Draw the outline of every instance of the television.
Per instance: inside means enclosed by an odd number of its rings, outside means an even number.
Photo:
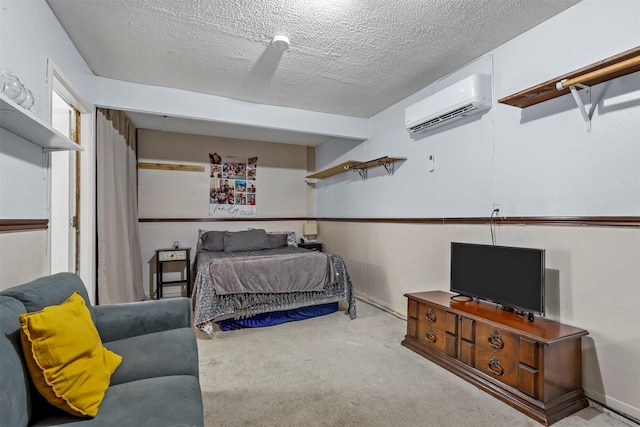
[[[450,290],[463,296],[491,302],[501,305],[505,309],[528,314],[529,320],[533,320],[533,314],[544,315],[544,288],[545,254],[543,249],[451,242],[451,267]]]

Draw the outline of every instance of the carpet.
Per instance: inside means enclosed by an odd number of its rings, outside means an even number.
[[[204,402],[206,427],[314,426],[405,426],[541,426],[537,422],[401,345],[406,329],[406,321],[358,300],[358,318],[352,320],[342,311],[312,319],[263,328],[217,332],[213,339],[197,331],[200,363],[200,379]],[[588,426],[597,427],[618,427],[629,426],[622,419],[589,407],[553,425],[560,427]]]

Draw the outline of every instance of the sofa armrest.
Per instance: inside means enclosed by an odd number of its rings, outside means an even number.
[[[95,324],[103,342],[108,342],[145,334],[178,328],[191,327],[191,300],[187,298],[174,298],[170,299],[116,304],[92,307],[95,314]]]

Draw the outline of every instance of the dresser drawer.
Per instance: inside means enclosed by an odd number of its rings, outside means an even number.
[[[492,349],[485,348],[476,346],[475,368],[496,379],[512,387],[517,388],[518,386],[518,379],[519,373],[517,360],[505,356],[496,352]]]
[[[407,317],[410,318],[417,318],[418,314],[418,309],[417,311],[418,304],[415,300],[409,299],[408,302],[408,306]]]
[[[518,349],[519,337],[511,333],[487,323],[477,322],[476,327],[476,345],[478,348],[493,352],[497,356],[509,358],[517,362],[518,356]]]
[[[519,341],[519,361],[523,364],[532,368],[538,368],[539,366],[538,348],[539,344],[536,342],[520,336]]]
[[[417,338],[417,323],[418,325],[417,319],[409,317],[407,320],[407,335],[411,336],[413,338]]]
[[[420,342],[429,345],[442,352],[445,352],[447,345],[447,334],[444,329],[436,328],[433,323],[430,323],[420,318],[418,325],[418,332],[417,337]]]
[[[460,317],[459,324],[460,322],[460,338],[468,342],[473,343],[475,342],[475,324],[474,320],[466,317]]]
[[[420,303],[418,306],[418,319],[419,323],[425,323],[429,325],[434,328],[437,328],[441,330],[446,331],[447,326],[447,322],[446,311],[440,308],[426,304]]]

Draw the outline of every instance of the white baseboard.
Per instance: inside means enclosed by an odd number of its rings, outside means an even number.
[[[640,426],[640,409],[627,404],[611,397],[587,388],[584,389],[585,394],[589,401],[590,405],[627,424],[633,426]]]
[[[385,303],[379,300],[364,293],[354,290],[354,294],[356,298],[376,307],[393,315],[405,321],[408,318],[406,316],[386,306]]]

